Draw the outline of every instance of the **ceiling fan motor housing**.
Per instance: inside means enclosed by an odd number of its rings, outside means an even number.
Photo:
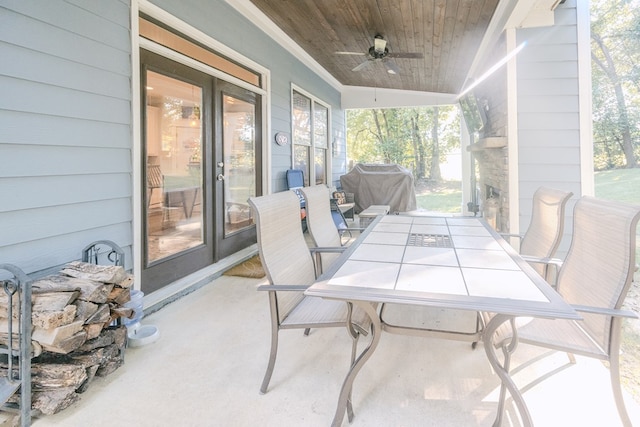
[[[376,50],[374,45],[369,48],[369,55],[375,59],[381,59],[387,56],[389,52],[388,48],[385,47],[384,50]]]
[[[369,53],[373,58],[378,59],[382,59],[387,55],[389,51],[387,47],[386,48],[387,43],[384,39],[381,34],[377,34],[374,38],[374,45],[369,49]]]

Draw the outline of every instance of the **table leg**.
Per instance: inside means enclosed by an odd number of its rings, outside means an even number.
[[[515,327],[513,323],[513,316],[502,314],[496,314],[491,320],[487,326],[483,334],[483,343],[489,362],[501,380],[501,387],[498,405],[498,412],[493,426],[501,426],[504,409],[504,403],[506,395],[506,389],[508,389],[522,419],[523,427],[530,427],[533,425],[529,411],[520,392],[509,374],[510,359],[517,346],[517,337]],[[500,365],[493,342],[493,338],[495,333],[501,325],[508,321],[512,322],[511,327],[514,329],[512,338],[508,345],[502,347],[504,358],[504,363]]]
[[[351,367],[343,383],[341,390],[335,415],[332,423],[332,427],[339,427],[342,423],[346,411],[351,398],[351,392],[353,383],[359,371],[370,357],[377,346],[380,339],[381,326],[380,321],[375,308],[368,302],[364,302],[354,301],[353,304],[364,311],[371,318],[371,341],[354,362]],[[353,414],[349,413],[349,421],[353,419]]]

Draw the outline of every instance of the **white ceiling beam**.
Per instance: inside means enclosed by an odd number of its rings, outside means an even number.
[[[386,108],[413,107],[444,105],[450,105],[456,103],[456,94],[447,94],[419,91],[414,91],[391,89],[356,86],[344,86],[342,93],[342,108],[349,109]]]

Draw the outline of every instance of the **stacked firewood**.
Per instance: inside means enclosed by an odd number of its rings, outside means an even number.
[[[85,392],[95,376],[107,376],[123,364],[127,332],[117,319],[124,317],[133,317],[133,309],[123,306],[129,301],[133,277],[125,272],[123,267],[94,265],[83,262],[73,262],[66,265],[59,273],[32,282],[32,385],[32,408],[43,414],[55,414],[80,399],[78,393]]]

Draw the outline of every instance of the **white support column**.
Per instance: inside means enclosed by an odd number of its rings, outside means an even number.
[[[578,51],[579,118],[580,128],[580,159],[581,189],[582,195],[588,195],[592,196],[595,194],[593,148],[592,115],[592,91],[590,25],[590,10],[588,1],[576,1],[578,44],[577,42]]]
[[[519,169],[518,134],[517,84],[517,64],[516,55],[507,62],[507,111],[508,115],[507,128],[508,149],[509,193],[509,232],[516,234],[520,232]],[[506,51],[510,52],[517,48],[516,29],[506,29]]]

